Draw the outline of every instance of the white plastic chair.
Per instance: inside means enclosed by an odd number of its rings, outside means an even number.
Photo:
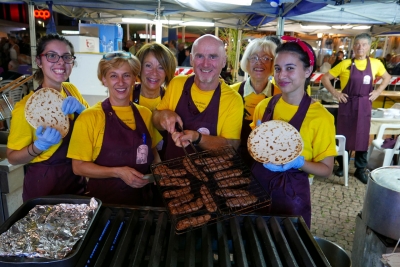
[[[383,137],[385,134],[385,130],[388,129],[400,129],[400,124],[382,124],[379,129],[378,133],[375,139],[374,139],[369,147],[367,158],[368,162],[374,150],[377,150],[384,154],[384,158],[383,160],[382,167],[385,166],[390,166],[392,162],[393,157],[395,154],[399,154],[400,139],[398,136],[395,145],[393,149],[383,148],[381,147],[384,141]]]
[[[342,156],[343,162],[343,172],[345,180],[345,186],[348,186],[348,180],[349,164],[348,157],[349,157],[348,153],[345,149],[346,138],[342,135],[336,135],[335,137],[338,142],[338,146],[337,144],[336,149],[337,151],[339,156]]]

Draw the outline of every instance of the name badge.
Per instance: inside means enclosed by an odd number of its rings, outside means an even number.
[[[145,144],[141,144],[137,149],[136,165],[137,164],[147,164],[148,152],[148,146]]]
[[[370,84],[371,80],[371,77],[369,75],[365,75],[367,76],[364,76],[363,80],[363,84]]]

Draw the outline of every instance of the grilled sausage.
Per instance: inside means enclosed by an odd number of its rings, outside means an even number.
[[[191,190],[190,186],[187,186],[182,188],[174,190],[168,190],[163,192],[163,197],[166,198],[173,198],[181,196],[189,193]]]
[[[214,212],[217,210],[217,206],[214,200],[213,199],[211,194],[208,188],[204,185],[202,185],[200,191],[204,205],[205,205],[207,210],[210,212]]]
[[[225,162],[209,164],[202,169],[206,172],[212,172],[224,170],[229,168],[233,166],[233,162],[231,161],[225,161]]]
[[[237,177],[241,175],[242,175],[243,171],[240,169],[232,169],[230,170],[226,170],[217,172],[213,175],[214,179],[218,181],[221,180],[233,177]]]
[[[237,189],[225,188],[223,189],[219,189],[215,191],[215,194],[219,196],[228,198],[231,197],[238,197],[247,196],[250,194],[249,191],[241,189]]]
[[[194,160],[194,162],[196,165],[205,166],[209,164],[216,164],[221,163],[226,161],[223,157],[217,156],[213,157],[202,157]]]
[[[200,197],[194,201],[187,203],[174,207],[170,207],[170,211],[172,215],[175,215],[188,213],[196,211],[203,207],[203,202]]]
[[[168,178],[163,178],[160,180],[159,181],[160,186],[178,186],[182,187],[190,185],[190,180],[185,178],[182,178],[170,177]]]
[[[175,207],[180,205],[184,203],[186,203],[190,201],[194,198],[194,194],[190,193],[189,193],[173,199],[168,203],[168,207]]]
[[[253,195],[248,195],[250,196],[246,196],[234,198],[230,198],[226,201],[226,205],[229,207],[233,208],[234,207],[243,207],[248,206],[256,202],[258,199],[257,197]]]
[[[206,223],[211,219],[211,215],[209,214],[204,214],[206,215],[202,215],[195,217],[186,218],[182,220],[178,221],[177,226],[176,224],[176,229],[180,231],[184,230],[190,227],[195,227],[200,226]]]
[[[194,176],[201,181],[207,182],[208,180],[207,176],[201,171],[197,169],[193,163],[192,163],[188,157],[185,157],[183,160],[183,164],[186,170],[192,174]]]
[[[168,176],[181,177],[186,175],[187,173],[185,169],[170,169],[168,166],[164,165],[161,164],[161,165],[156,166],[153,171],[154,174],[162,176]]]
[[[252,181],[248,178],[244,177],[235,177],[233,178],[225,179],[217,182],[217,183],[220,188],[224,188],[236,186],[241,185],[248,184]]]

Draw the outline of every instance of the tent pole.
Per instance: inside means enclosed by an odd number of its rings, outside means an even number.
[[[156,11],[156,24],[155,28],[156,38],[156,42],[160,44],[162,43],[162,23],[160,19],[161,17],[161,0],[158,0],[158,7]]]
[[[183,26],[182,29],[182,37],[181,40],[182,38],[182,43],[185,43],[185,26]]]
[[[36,69],[37,67],[35,59],[36,57],[36,43],[37,45],[36,34],[34,12],[34,2],[30,1],[28,5],[28,12],[29,26],[30,36],[31,56],[32,72],[33,74],[33,69]],[[33,88],[37,88],[38,84],[36,80],[33,80]]]
[[[277,27],[276,34],[279,38],[283,36],[284,32],[284,24],[285,18],[280,16],[278,18],[278,22]]]
[[[241,48],[242,30],[238,30],[237,37],[236,51],[236,55],[234,69],[233,79],[235,83],[237,81],[239,65],[240,53]]]
[[[219,28],[217,25],[215,28],[215,36],[218,37],[219,37]]]

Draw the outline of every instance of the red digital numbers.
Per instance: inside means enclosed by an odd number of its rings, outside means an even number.
[[[34,10],[34,17],[37,18],[41,18],[45,20],[49,18],[50,18],[50,12],[47,10]]]

